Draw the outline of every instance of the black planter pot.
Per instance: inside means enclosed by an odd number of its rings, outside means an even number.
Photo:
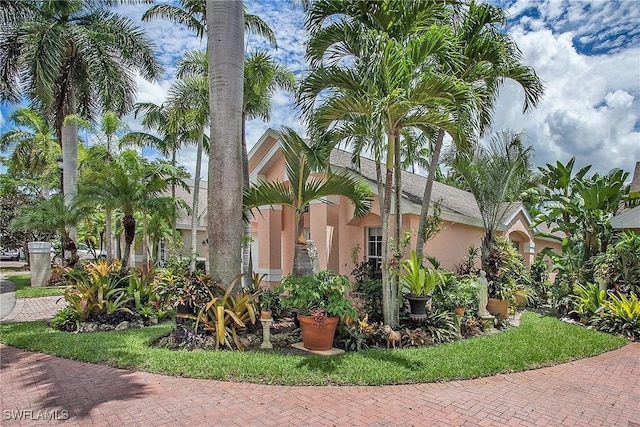
[[[408,294],[404,297],[409,301],[410,307],[410,319],[415,322],[422,322],[426,321],[427,317],[426,310],[426,304],[430,297],[428,296],[419,296]]]

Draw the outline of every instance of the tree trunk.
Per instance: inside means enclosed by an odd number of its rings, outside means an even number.
[[[107,255],[107,264],[111,264],[113,260],[113,242],[112,219],[112,209],[106,209],[105,228],[105,232],[106,236],[105,241],[105,248]]]
[[[125,215],[123,219],[123,223],[125,238],[125,242],[124,251],[122,259],[122,269],[123,271],[127,269],[129,265],[129,262],[131,246],[133,242],[135,237],[135,233],[136,221],[134,217],[130,215]]]
[[[191,227],[191,256],[190,271],[194,272],[196,267],[197,229],[198,221],[199,199],[199,194],[201,175],[201,169],[203,146],[203,131],[202,128],[198,136],[197,147],[196,167],[195,171],[193,199],[192,204]]]
[[[386,171],[384,194],[384,203],[381,209],[381,226],[382,237],[381,248],[382,261],[381,259],[382,280],[383,314],[384,322],[392,327],[398,326],[399,320],[395,315],[398,301],[393,296],[398,294],[393,289],[393,282],[390,277],[389,248],[390,226],[390,217],[393,182],[393,173],[395,146],[394,136],[391,132],[388,136]]]
[[[241,270],[242,208],[242,113],[244,56],[243,35],[244,29],[242,1],[216,1],[206,2],[206,12],[209,67],[209,84],[211,120],[211,153],[209,161],[208,216],[208,226],[210,271],[212,278],[226,284],[230,283]]]
[[[176,208],[174,204],[172,208],[173,209],[172,222],[172,243],[173,247],[177,247],[177,217]],[[176,186],[175,182],[172,182],[171,187],[171,193],[172,201],[175,201],[176,195]],[[172,150],[172,155],[171,164],[175,169],[176,165],[176,149],[175,146]]]
[[[252,286],[252,281],[253,271],[252,267],[251,246],[252,226],[251,228],[252,212],[249,210],[245,212],[247,220],[244,224],[243,234],[244,238],[242,252],[242,271],[244,288],[249,290]],[[248,151],[246,141],[246,115],[243,111],[242,118],[242,155],[243,177],[243,189],[249,188],[250,184],[248,165]]]
[[[400,247],[402,227],[402,211],[401,207],[402,193],[402,183],[401,176],[402,168],[400,150],[400,140],[399,133],[397,130],[394,135],[395,143],[394,147],[395,149],[394,155],[395,159],[394,166],[394,182],[395,204],[395,222],[394,237],[396,248],[394,255],[395,265],[399,267],[402,259],[402,254],[400,251]],[[393,307],[393,317],[399,321],[399,279],[397,275],[393,275],[391,279],[392,281],[392,299],[396,301]]]
[[[149,241],[148,230],[147,213],[143,211],[143,248],[142,271],[143,277],[147,277],[149,270]]]
[[[77,160],[78,150],[77,123],[71,122],[62,126],[61,130],[62,140],[63,174],[63,184],[65,205],[68,206],[72,203],[77,193],[78,169]],[[71,239],[75,241],[77,236],[77,229],[73,226],[68,226],[67,231]]]
[[[420,216],[416,246],[416,253],[420,259],[423,255],[424,247],[426,243],[424,230],[428,216],[433,186],[435,180],[437,169],[439,165],[439,159],[442,147],[444,135],[444,131],[439,128],[432,152],[429,166],[429,170],[427,180],[424,191]]]

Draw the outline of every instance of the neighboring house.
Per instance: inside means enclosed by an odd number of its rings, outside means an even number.
[[[614,229],[631,230],[638,232],[640,232],[640,206],[636,206],[636,207],[622,211],[621,213],[610,219],[610,224]],[[636,162],[634,173],[630,187],[630,193],[640,193],[640,162]]]
[[[375,195],[372,205],[372,211],[363,218],[354,218],[352,205],[348,200],[338,197],[312,203],[305,219],[305,233],[314,243],[318,251],[319,268],[331,270],[348,275],[354,267],[351,254],[359,248],[358,259],[379,263],[381,256],[381,231],[378,199]],[[441,217],[443,221],[439,233],[425,245],[425,254],[436,257],[444,268],[452,269],[464,259],[471,244],[479,248],[484,231],[482,219],[475,199],[471,193],[435,181],[431,200],[441,203]],[[262,208],[254,217],[252,226],[254,271],[267,274],[266,282],[277,282],[291,272],[294,249],[294,215],[291,209],[275,206]],[[561,244],[555,240],[536,236],[537,230],[532,229],[532,220],[522,204],[517,203],[512,205],[498,229],[498,235],[507,235],[523,256],[526,265],[531,265],[536,255],[547,246],[561,252]],[[280,147],[278,132],[269,128],[249,153],[249,169],[251,182],[262,180],[286,180],[283,156]],[[422,196],[426,181],[425,177],[403,171],[402,179],[403,191],[401,207],[404,230],[416,230],[418,226]],[[359,170],[351,162],[351,153],[336,149],[331,154],[330,162],[333,170],[347,169],[362,176],[370,186],[373,192],[378,193],[375,178],[375,163],[371,160],[362,158]],[[416,244],[414,239],[407,251]]]

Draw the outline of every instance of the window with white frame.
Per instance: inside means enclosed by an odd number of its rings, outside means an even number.
[[[374,268],[377,271],[381,270],[382,254],[382,231],[381,227],[367,227],[367,259]]]

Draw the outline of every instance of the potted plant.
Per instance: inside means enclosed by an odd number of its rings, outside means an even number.
[[[265,318],[267,319],[272,317],[272,315],[278,315],[280,312],[280,293],[278,289],[269,289],[265,288],[261,293],[259,298],[261,314],[261,318]]]
[[[429,298],[429,294],[440,284],[443,282],[443,276],[435,269],[428,268],[423,266],[421,257],[420,259],[416,252],[412,250],[410,258],[402,263],[402,272],[397,273],[403,289],[407,291],[405,298],[409,301],[410,307],[410,318],[415,321],[426,320],[426,304]]]
[[[463,277],[455,281],[451,287],[446,290],[446,296],[450,306],[458,316],[463,316],[467,308],[470,308],[477,304],[479,288],[479,284],[471,278],[467,277]]]
[[[487,311],[501,320],[506,320],[508,313],[509,305],[515,305],[515,296],[516,284],[509,280],[504,281],[490,281],[488,285],[488,297]]]
[[[294,309],[297,313],[297,317],[300,322],[301,331],[304,347],[310,350],[327,350],[331,349],[337,324],[340,316],[356,317],[357,315],[351,303],[346,297],[345,293],[351,284],[346,276],[338,275],[330,271],[323,271],[315,275],[300,277],[289,276],[283,280],[281,287],[282,291],[288,292],[289,296],[281,300],[282,307]]]

